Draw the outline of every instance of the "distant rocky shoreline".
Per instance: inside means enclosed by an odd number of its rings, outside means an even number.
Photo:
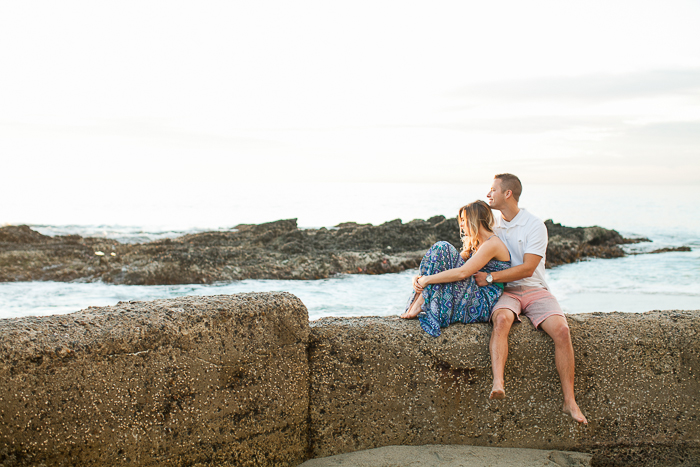
[[[426,220],[415,220],[405,223],[397,219],[380,225],[344,223],[330,229],[299,229],[295,218],[256,225],[239,225],[229,231],[205,232],[140,244],[123,244],[115,240],[71,235],[54,237],[43,235],[26,226],[7,226],[0,228],[0,282],[27,281],[74,281],[137,285],[197,284],[248,279],[321,279],[344,273],[376,274],[391,273],[416,268],[428,247],[438,240],[445,240],[460,248],[457,219],[436,216]],[[620,245],[650,240],[623,238],[617,231],[596,227],[566,227],[548,220],[549,244],[547,252],[547,268],[578,261],[587,257],[610,258],[626,256]]]

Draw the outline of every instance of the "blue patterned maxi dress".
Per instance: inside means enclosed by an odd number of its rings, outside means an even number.
[[[424,288],[422,293],[424,300],[422,307],[423,314],[419,315],[419,320],[422,328],[430,335],[436,337],[441,335],[442,328],[454,323],[468,323],[487,322],[492,308],[503,292],[503,284],[494,284],[483,287],[478,287],[473,275],[463,280],[455,282],[429,285]],[[425,255],[419,267],[421,276],[433,275],[446,270],[460,267],[465,263],[457,249],[448,242],[441,241],[434,244]],[[510,261],[500,261],[492,258],[480,271],[493,272],[510,268]],[[409,307],[413,300],[413,292],[409,301]]]

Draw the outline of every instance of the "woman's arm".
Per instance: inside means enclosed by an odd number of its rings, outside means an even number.
[[[498,283],[502,283],[513,282],[527,277],[531,277],[543,257],[534,254],[526,253],[524,256],[524,263],[501,271],[496,271],[492,273],[493,282]],[[477,285],[482,286],[487,285],[486,278],[486,273],[480,272],[475,273],[475,278]]]
[[[421,290],[427,285],[432,284],[454,282],[465,279],[474,274],[486,265],[497,253],[499,244],[495,242],[487,242],[480,247],[465,264],[458,268],[451,269],[434,275],[425,276],[421,276],[415,281],[415,285],[419,285]]]

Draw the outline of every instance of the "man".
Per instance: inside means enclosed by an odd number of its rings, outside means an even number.
[[[517,207],[522,188],[520,180],[513,174],[500,174],[495,176],[491,189],[487,196],[491,208],[500,211],[501,215],[495,217],[494,231],[507,246],[511,254],[511,268],[489,274],[481,272],[474,275],[478,285],[483,286],[493,282],[507,283],[503,294],[494,307],[490,317],[493,327],[490,343],[490,352],[492,361],[493,383],[490,399],[505,399],[504,380],[504,369],[508,352],[508,334],[515,320],[520,321],[520,314],[527,316],[536,328],[543,330],[553,339],[555,347],[555,363],[560,377],[564,399],[563,410],[577,422],[586,424],[587,420],[576,403],[574,392],[574,354],[567,321],[556,299],[549,291],[544,278],[545,260],[548,239],[546,227],[542,221],[525,210]]]

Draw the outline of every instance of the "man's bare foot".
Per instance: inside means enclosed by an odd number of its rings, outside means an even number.
[[[503,388],[502,387],[498,387],[494,385],[490,394],[489,399],[494,400],[500,400],[505,399],[505,392]]]
[[[588,423],[586,418],[581,411],[575,402],[569,406],[565,404],[562,408],[563,412],[571,416],[576,422],[586,424]]]

